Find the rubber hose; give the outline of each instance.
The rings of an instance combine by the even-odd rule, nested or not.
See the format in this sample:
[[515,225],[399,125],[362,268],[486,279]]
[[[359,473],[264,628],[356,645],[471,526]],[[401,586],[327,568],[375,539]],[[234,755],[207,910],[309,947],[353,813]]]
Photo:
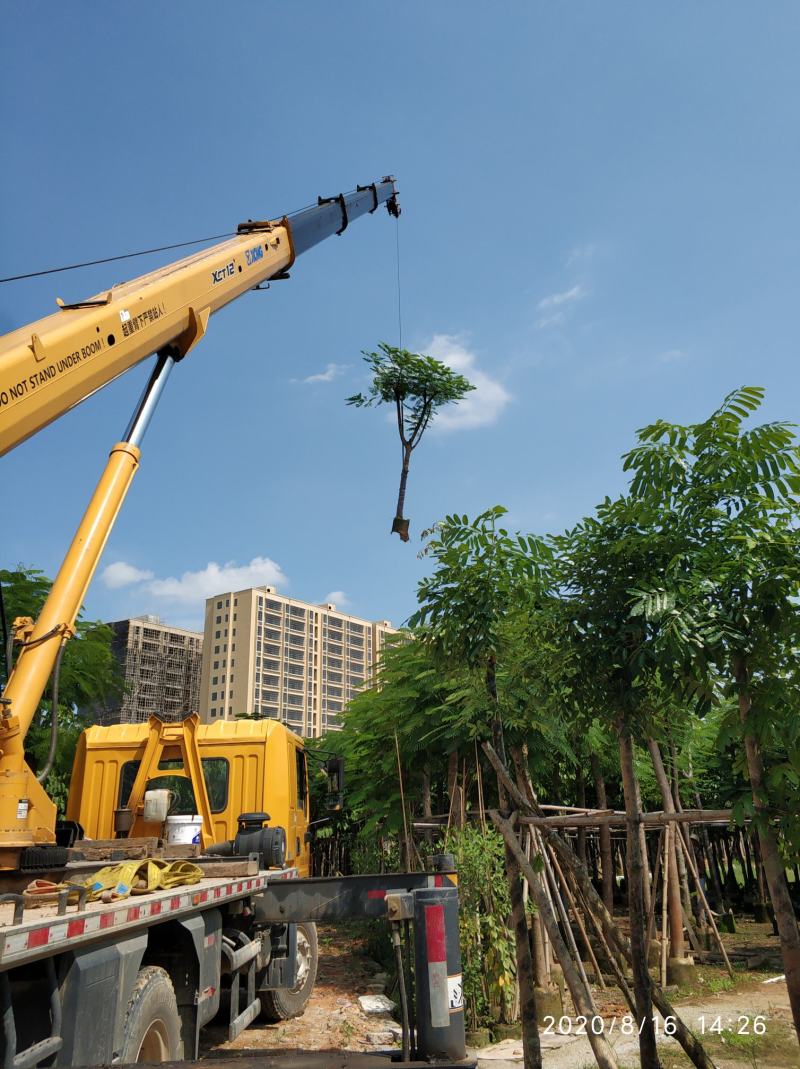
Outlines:
[[44,768],[36,774],[37,781],[41,784],[50,772],[54,762],[58,737],[58,711],[59,681],[61,660],[65,644],[63,640],[59,646],[53,672],[51,702],[51,722],[50,743],[47,757]]

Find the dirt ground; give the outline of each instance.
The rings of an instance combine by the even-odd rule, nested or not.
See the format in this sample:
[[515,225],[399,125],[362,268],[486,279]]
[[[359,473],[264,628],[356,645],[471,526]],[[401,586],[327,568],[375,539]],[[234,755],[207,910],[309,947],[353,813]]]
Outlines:
[[398,1026],[392,1018],[363,1014],[357,996],[370,993],[370,987],[375,985],[375,978],[383,975],[382,966],[368,957],[365,938],[356,927],[348,928],[319,926],[318,931],[320,957],[317,980],[313,994],[305,1013],[300,1017],[276,1024],[264,1024],[258,1021],[230,1043],[224,1041],[222,1029],[207,1029],[206,1051],[257,1050],[332,1050],[375,1051],[401,1045],[387,1034],[387,1029]]
[[[697,1034],[704,1030],[703,1043],[719,1069],[793,1069],[800,1066],[800,1051],[793,1031],[785,981],[769,982],[781,973],[779,946],[770,926],[741,923],[736,934],[723,937],[736,965],[733,981],[722,966],[707,964],[698,966],[696,981],[689,987],[667,991],[681,1017]],[[328,1050],[373,1051],[400,1045],[386,1031],[395,1023],[389,1019],[364,1015],[357,996],[371,992],[384,975],[379,964],[369,958],[361,930],[321,927],[319,973],[314,993],[303,1017],[273,1025],[255,1024],[231,1043],[225,1042],[223,1029],[207,1030],[203,1054],[212,1059],[231,1051]],[[587,1037],[575,1035],[577,1026],[566,1008],[564,1018],[542,1037],[545,1069],[590,1069],[595,1065]],[[595,991],[596,1004],[622,1068],[632,1069],[639,1064],[637,1038],[621,1034],[621,1022],[628,1012],[615,987]],[[507,1040],[473,1052],[480,1069],[522,1069],[521,1041]],[[687,1069],[692,1065],[674,1041],[660,1035],[659,1042],[664,1069]]]

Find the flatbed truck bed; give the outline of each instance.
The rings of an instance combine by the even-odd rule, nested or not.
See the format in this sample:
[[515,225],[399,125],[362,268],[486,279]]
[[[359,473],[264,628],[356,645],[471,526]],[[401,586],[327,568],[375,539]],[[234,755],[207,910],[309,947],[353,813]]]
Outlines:
[[[316,921],[335,922],[354,918],[385,917],[390,923],[400,964],[410,948],[409,931],[414,927],[413,969],[400,965],[400,974],[413,973],[413,985],[401,993],[404,1033],[402,1064],[409,1067],[427,1060],[443,1065],[466,1065],[456,890],[450,857],[444,856],[436,871],[318,879],[298,876],[295,868],[252,870],[254,859],[245,857],[226,862],[248,875],[204,875],[198,883],[133,895],[116,901],[78,901],[75,894],[33,905],[21,895],[0,895],[0,1009],[2,1013],[2,1069],[33,1069],[37,1066],[84,1066],[171,1061],[198,1056],[200,1030],[224,1012],[228,1039],[233,1039],[263,1013],[273,1020],[302,1013],[316,975]],[[274,1054],[284,1066],[328,1064],[313,1053],[293,1052],[300,1061]],[[361,1065],[351,1053],[341,1052],[342,1065]]]

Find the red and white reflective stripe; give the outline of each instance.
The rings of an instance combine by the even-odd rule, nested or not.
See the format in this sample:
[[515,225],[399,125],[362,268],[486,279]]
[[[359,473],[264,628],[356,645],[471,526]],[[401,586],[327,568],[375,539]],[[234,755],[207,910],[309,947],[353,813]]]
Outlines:
[[428,964],[429,997],[431,1021],[433,1027],[449,1027],[449,1008],[446,941],[444,909],[443,905],[424,905],[424,916],[426,947],[426,956]]
[[259,876],[199,890],[190,889],[158,898],[125,899],[105,910],[88,910],[82,914],[55,918],[44,924],[29,922],[0,929],[0,962],[23,960],[31,952],[46,947],[57,946],[77,940],[83,941],[95,934],[109,930],[136,927],[153,918],[162,918],[173,913],[190,911],[196,907],[210,902],[215,904],[254,891],[262,890],[270,880],[268,876]]

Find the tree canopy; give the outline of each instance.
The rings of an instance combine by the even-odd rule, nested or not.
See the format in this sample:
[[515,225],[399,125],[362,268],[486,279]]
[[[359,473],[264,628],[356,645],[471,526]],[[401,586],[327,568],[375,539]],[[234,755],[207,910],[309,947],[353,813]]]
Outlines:
[[402,453],[401,479],[392,532],[397,533],[403,541],[408,541],[409,522],[403,515],[407,481],[411,455],[440,408],[459,401],[475,388],[466,378],[433,357],[415,353],[379,342],[378,351],[364,352],[363,356],[372,374],[370,389],[366,394],[360,392],[346,399],[347,404],[360,408],[388,404],[394,406]]

